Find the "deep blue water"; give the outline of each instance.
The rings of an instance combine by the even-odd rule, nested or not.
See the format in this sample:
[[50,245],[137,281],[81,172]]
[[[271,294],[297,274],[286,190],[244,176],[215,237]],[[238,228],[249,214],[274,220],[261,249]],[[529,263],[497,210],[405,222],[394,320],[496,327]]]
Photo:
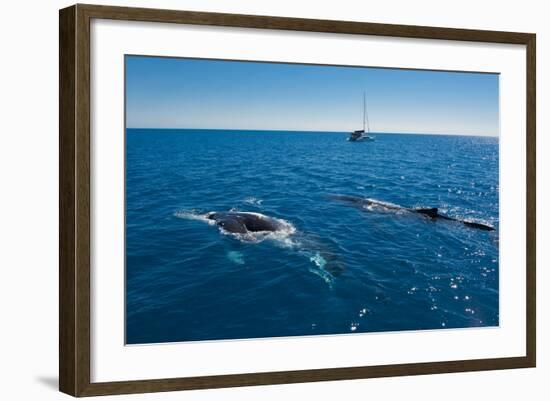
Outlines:
[[[344,133],[327,133],[127,129],[126,148],[126,331],[128,344],[407,330],[498,326],[498,138],[449,136],[377,134],[375,143],[348,143]],[[287,221],[293,228],[277,235],[233,236],[206,221],[205,212],[232,210],[259,213]],[[459,223],[429,219],[421,215],[378,207],[362,208],[331,199],[330,194],[349,194],[409,207],[432,206],[451,217],[466,218],[493,225],[497,230],[490,232],[473,229]]]

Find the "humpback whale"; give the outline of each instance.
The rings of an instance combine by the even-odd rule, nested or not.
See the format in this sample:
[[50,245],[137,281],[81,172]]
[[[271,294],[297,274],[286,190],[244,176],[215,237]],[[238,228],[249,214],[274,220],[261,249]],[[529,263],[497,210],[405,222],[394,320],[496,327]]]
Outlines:
[[469,227],[486,231],[494,231],[495,228],[486,224],[451,217],[440,213],[438,207],[428,208],[414,208],[404,207],[390,203],[378,201],[373,199],[364,198],[350,195],[330,195],[330,198],[341,201],[347,202],[362,207],[375,205],[376,206],[380,206],[386,209],[393,210],[402,210],[423,215],[432,219],[436,219],[452,221],[461,223]]
[[283,221],[257,213],[247,212],[237,212],[232,211],[228,212],[211,212],[206,214],[206,218],[210,220],[227,232],[238,234],[243,234],[259,232],[275,232],[287,229],[289,227]]

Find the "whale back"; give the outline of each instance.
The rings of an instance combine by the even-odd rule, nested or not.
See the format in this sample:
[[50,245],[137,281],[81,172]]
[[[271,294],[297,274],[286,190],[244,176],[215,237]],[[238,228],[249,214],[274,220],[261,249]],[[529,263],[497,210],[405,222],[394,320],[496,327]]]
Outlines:
[[362,204],[366,202],[366,200],[362,198],[357,196],[350,195],[330,194],[332,195],[328,195],[328,198],[335,200],[347,202],[355,204]]
[[491,226],[485,224],[469,221],[462,221],[462,223],[469,227],[478,229],[486,231],[495,231],[495,228]]
[[241,215],[242,218],[247,230],[252,232],[265,231],[276,231],[281,227],[275,220],[256,215],[250,214]]
[[208,218],[215,221],[217,225],[224,229],[226,232],[245,234],[247,231],[247,229],[241,220],[233,216],[223,213],[214,213]]
[[225,230],[232,233],[239,233],[244,234],[248,232],[252,232],[269,231],[273,232],[280,229],[280,224],[275,220],[258,214],[239,212],[215,212],[208,215],[208,219],[215,221],[217,225],[221,227]]

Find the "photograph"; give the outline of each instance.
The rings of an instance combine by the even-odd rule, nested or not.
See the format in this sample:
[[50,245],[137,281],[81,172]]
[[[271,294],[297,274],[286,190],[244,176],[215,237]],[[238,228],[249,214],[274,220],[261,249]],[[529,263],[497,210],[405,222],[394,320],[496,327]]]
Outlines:
[[126,54],[124,58],[125,146],[124,241],[125,253],[125,345],[135,345],[200,341],[242,340],[307,336],[366,335],[370,333],[437,330],[468,330],[499,326],[499,156],[500,110],[499,73],[391,68],[382,66],[306,64],[275,61],[209,59]]

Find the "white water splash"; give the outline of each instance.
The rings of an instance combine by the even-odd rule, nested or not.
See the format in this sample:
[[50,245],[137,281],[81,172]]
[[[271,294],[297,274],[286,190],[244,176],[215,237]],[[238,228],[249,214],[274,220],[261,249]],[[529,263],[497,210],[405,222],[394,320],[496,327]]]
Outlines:
[[252,197],[248,197],[244,199],[244,203],[250,204],[252,205],[261,206],[261,205],[263,202],[263,200],[258,198]]
[[365,198],[368,203],[362,207],[370,211],[376,210],[374,211],[390,211],[394,213],[401,214],[407,211],[401,206],[390,202],[384,201],[379,200],[371,198]]
[[209,225],[213,225],[216,223],[212,220],[208,219],[207,215],[209,213],[201,214],[194,210],[179,210],[174,213],[175,217],[183,219],[190,220],[202,221],[209,224]]

